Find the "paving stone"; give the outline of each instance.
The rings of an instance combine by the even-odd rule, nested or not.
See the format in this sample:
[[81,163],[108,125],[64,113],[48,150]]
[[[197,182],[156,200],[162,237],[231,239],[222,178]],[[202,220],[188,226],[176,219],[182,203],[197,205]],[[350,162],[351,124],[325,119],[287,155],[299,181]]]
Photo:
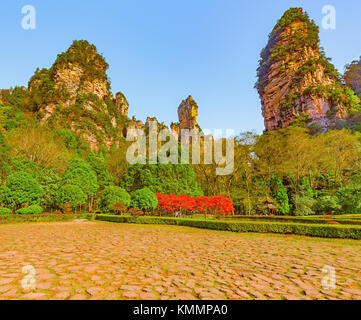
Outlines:
[[64,300],[70,296],[70,292],[69,291],[67,292],[63,291],[65,292],[61,292],[54,295],[53,298],[54,299]]
[[136,292],[128,291],[128,292],[126,291],[121,293],[123,297],[124,296],[126,298],[132,299],[136,299],[138,298],[138,294],[134,293]]
[[83,300],[87,299],[87,296],[82,294],[77,294],[73,296],[69,299],[72,300]]
[[4,285],[6,286],[1,286],[0,289],[0,293],[4,293],[12,289],[13,287],[10,285]]
[[12,278],[4,278],[0,279],[0,285],[5,285],[10,283],[14,281],[16,279]]
[[91,295],[96,295],[103,290],[101,287],[90,287],[92,288],[88,288],[87,287],[86,292]]
[[153,293],[141,292],[140,295],[140,299],[143,300],[156,300],[157,298],[157,294]]
[[30,293],[26,294],[21,297],[23,299],[31,299],[31,300],[35,299],[39,299],[47,296],[43,293],[37,293],[33,292],[35,293]]
[[[63,223],[43,223],[11,225],[0,225],[0,232],[2,239],[0,246],[0,299],[73,299],[77,300],[94,299],[159,299],[163,300],[198,299],[361,299],[361,289],[358,285],[361,281],[359,270],[361,251],[360,241],[311,238],[306,237],[263,234],[221,232],[173,226],[127,225],[97,222],[91,223],[61,222]],[[30,264],[36,268],[36,291],[23,292],[21,281],[24,276],[21,272],[21,267]],[[322,270],[325,265],[332,265],[337,273],[336,290],[322,290],[321,280],[324,276]]]
[[36,287],[37,289],[41,289],[46,290],[51,288],[54,287],[53,283],[49,282],[43,282],[39,283],[36,283]]

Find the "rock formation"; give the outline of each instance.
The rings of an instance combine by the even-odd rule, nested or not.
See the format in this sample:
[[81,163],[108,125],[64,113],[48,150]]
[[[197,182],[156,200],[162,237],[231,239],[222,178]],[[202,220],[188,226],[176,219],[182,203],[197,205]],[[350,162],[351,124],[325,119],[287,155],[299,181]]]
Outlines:
[[179,134],[180,134],[182,129],[187,129],[191,130],[195,129],[199,129],[199,126],[197,122],[198,112],[198,106],[197,104],[192,97],[193,96],[188,96],[187,100],[183,100],[178,108],[178,118],[179,122],[177,123],[171,123],[171,130]]
[[180,133],[179,123],[175,123],[173,121],[170,126],[171,131],[175,132],[179,137]]
[[282,17],[271,32],[267,46],[262,50],[258,71],[258,81],[256,85],[261,99],[262,109],[266,130],[276,130],[288,126],[292,120],[299,119],[314,123],[326,129],[335,124],[339,119],[343,119],[349,111],[359,106],[359,100],[351,89],[341,84],[340,77],[337,71],[327,58],[319,46],[318,28],[315,24],[301,8],[290,8]]
[[97,149],[101,143],[109,147],[116,143],[119,138],[123,136],[124,127],[128,119],[129,105],[123,93],[117,93],[114,102],[106,72],[108,65],[102,56],[98,54],[94,45],[90,45],[87,41],[74,41],[71,47],[65,52],[59,55],[50,69],[37,70],[29,82],[29,91],[34,110],[43,123],[45,122],[55,127],[65,127],[78,133],[89,142],[91,149]]
[[[142,129],[148,134],[150,121],[156,121],[158,132],[163,129],[169,129],[163,122],[159,122],[155,117],[147,117],[145,124],[134,117],[128,119],[129,104],[123,93],[117,91],[115,98],[110,90],[110,84],[106,72],[108,65],[103,56],[98,53],[96,47],[84,40],[74,41],[68,50],[58,55],[53,65],[48,69],[37,69],[28,84],[28,88],[18,86],[14,89],[0,90],[0,103],[11,105],[12,95],[16,96],[19,104],[29,118],[35,117],[43,124],[55,130],[60,129],[67,129],[72,131],[78,136],[86,140],[92,150],[96,150],[102,145],[109,147],[119,145],[127,135],[129,129]],[[190,95],[186,100],[182,101],[178,109],[179,123],[171,123],[171,129],[179,134],[181,129],[200,129],[197,122],[198,106]]]
[[178,117],[180,125],[180,129],[194,129],[198,127],[197,119],[198,115],[198,106],[191,96],[190,96],[185,100],[183,100],[178,108]]
[[126,118],[128,117],[129,107],[129,106],[128,102],[126,98],[121,92],[117,92],[116,95],[116,99],[113,99],[113,102],[116,108],[118,113],[122,116]]

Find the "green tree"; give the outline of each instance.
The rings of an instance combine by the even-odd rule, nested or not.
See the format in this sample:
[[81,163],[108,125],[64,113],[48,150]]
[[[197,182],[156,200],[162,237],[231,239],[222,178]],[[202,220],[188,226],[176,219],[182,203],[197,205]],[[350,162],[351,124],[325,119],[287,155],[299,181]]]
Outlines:
[[128,145],[124,141],[120,141],[120,145],[119,148],[115,147],[112,147],[109,152],[106,156],[105,159],[105,163],[107,167],[114,180],[112,181],[118,184],[120,180],[121,181],[123,180],[123,176],[127,173],[129,165],[127,160],[126,159],[126,153]]
[[353,182],[338,190],[337,194],[336,194],[338,198],[342,208],[342,213],[347,214],[360,214],[361,212],[361,184],[358,184]]
[[21,171],[25,172],[29,174],[34,178],[39,181],[42,175],[42,173],[41,168],[37,164],[25,157],[16,157],[12,158],[10,163],[12,171],[14,172]]
[[288,214],[290,211],[289,200],[287,192],[287,189],[279,178],[275,177],[272,177],[271,184],[271,188],[273,192],[273,196],[279,206],[280,210],[283,214]]
[[99,186],[96,173],[88,162],[84,160],[80,159],[73,159],[70,163],[65,173],[63,180],[64,184],[73,185],[78,186],[83,192],[87,196],[88,200],[89,211],[93,210],[94,197],[96,194]]
[[156,196],[149,188],[146,187],[135,191],[131,193],[131,207],[136,208],[143,210],[155,209],[156,208],[158,204],[158,200]]
[[10,166],[9,164],[10,160],[10,156],[9,153],[10,149],[6,142],[5,141],[3,134],[0,131],[0,181],[3,181],[10,170]]
[[97,176],[97,180],[100,187],[104,188],[106,186],[113,185],[113,178],[110,173],[107,166],[106,165],[103,157],[102,154],[97,155],[96,153],[92,151],[88,156],[86,160],[90,165],[95,172]]
[[237,137],[235,141],[234,160],[234,169],[231,175],[216,177],[206,165],[195,165],[199,181],[201,182],[202,188],[207,195],[217,195],[222,194],[226,195],[234,200],[236,212],[251,214],[259,200],[260,197],[265,197],[264,190],[257,182],[257,178],[254,165],[255,161],[253,153],[255,142],[257,137],[254,133],[246,132]]
[[108,186],[103,190],[100,196],[99,201],[99,206],[103,211],[103,212],[107,213],[113,210],[114,203],[115,204],[119,202],[122,203],[125,207],[129,207],[131,200],[131,198],[128,192],[124,189],[120,187],[114,186]]
[[46,168],[51,169],[55,172],[59,173],[63,173],[65,169],[67,160],[70,159],[70,154],[66,149],[62,140],[55,137],[53,132],[44,126],[40,126],[36,124],[31,125],[33,126],[23,127],[16,130],[8,137],[8,141],[11,148],[11,152],[14,157],[24,157],[35,163],[41,168]]
[[59,189],[61,185],[62,179],[62,177],[50,169],[44,169],[41,174],[39,182],[44,191],[44,195],[42,198],[42,202],[45,208],[54,209],[56,206],[56,198],[57,192]]
[[72,206],[74,208],[84,204],[87,202],[87,198],[86,194],[82,191],[80,187],[76,185],[62,185],[57,191],[55,196],[55,200],[57,205],[60,206],[66,203],[70,203]]
[[56,207],[55,201],[55,196],[57,191],[61,185],[62,181],[62,177],[51,169],[45,168],[41,168],[35,163],[24,157],[16,157],[11,160],[11,167],[14,172],[23,171],[31,175],[35,179],[39,182],[44,192],[41,202],[44,208],[53,209]]
[[342,207],[337,197],[333,195],[322,195],[316,199],[316,202],[314,207],[316,214],[321,215],[334,215],[342,213],[341,209]]
[[68,129],[59,129],[55,131],[55,136],[59,136],[60,137],[64,140],[66,146],[71,149],[75,149],[78,145],[78,142],[75,136],[74,135],[73,131],[72,131]]
[[315,151],[318,155],[315,161],[319,168],[322,174],[327,174],[332,180],[332,186],[337,188],[343,185],[347,179],[347,172],[358,171],[358,165],[360,162],[360,135],[357,131],[353,134],[349,129],[344,129],[340,130],[330,130],[325,134],[319,135],[314,139],[312,148],[307,152],[311,154],[310,150]]
[[361,56],[359,60],[357,60],[353,61],[349,64],[345,66],[345,70],[344,79],[346,84],[355,91],[355,92],[361,99]]
[[309,196],[296,194],[293,199],[295,208],[293,213],[297,216],[304,216],[311,215],[315,214],[313,208],[316,202],[316,200],[310,197]]
[[8,177],[5,183],[0,188],[0,203],[9,207],[16,209],[25,205],[39,204],[42,196],[43,196],[43,190],[40,185],[38,181],[29,174],[22,171],[18,171]]
[[159,164],[155,165],[145,164],[136,164],[131,166],[121,182],[120,185],[130,192],[146,187],[155,193],[174,194],[180,195],[181,194],[186,194],[192,197],[195,197],[203,194],[203,193],[196,179],[196,175],[194,169],[191,165],[180,164],[176,165],[170,164]]

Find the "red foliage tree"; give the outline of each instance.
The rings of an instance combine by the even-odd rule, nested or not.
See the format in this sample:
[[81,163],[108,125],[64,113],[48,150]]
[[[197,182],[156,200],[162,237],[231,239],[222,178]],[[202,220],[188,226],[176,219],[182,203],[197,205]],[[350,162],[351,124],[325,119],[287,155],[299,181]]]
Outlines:
[[201,196],[196,198],[192,198],[187,195],[174,195],[156,194],[158,201],[158,208],[164,211],[169,212],[181,211],[184,214],[191,212],[203,213],[206,219],[207,213],[220,215],[221,214],[224,215],[232,214],[234,210],[233,204],[232,200],[226,197],[222,196],[215,196],[209,197]]

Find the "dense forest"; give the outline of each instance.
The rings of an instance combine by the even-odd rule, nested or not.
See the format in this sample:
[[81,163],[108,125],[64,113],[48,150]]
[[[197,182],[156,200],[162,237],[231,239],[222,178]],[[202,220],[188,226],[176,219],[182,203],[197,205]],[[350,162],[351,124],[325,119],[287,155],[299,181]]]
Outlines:
[[[108,66],[103,57],[96,53],[96,48],[85,41],[75,41],[66,53],[60,54],[50,69],[38,69],[29,82],[28,88],[18,87],[0,91],[0,212],[35,212],[41,209],[51,212],[71,210],[94,211],[117,211],[115,204],[130,208],[153,210],[158,205],[154,194],[201,196],[225,196],[233,200],[236,213],[245,214],[258,214],[266,212],[264,205],[265,199],[275,204],[278,214],[295,215],[361,213],[361,121],[360,100],[354,98],[354,92],[361,97],[361,61],[355,61],[346,66],[344,76],[340,75],[322,52],[320,62],[337,85],[327,88],[327,94],[336,99],[340,94],[342,103],[347,105],[349,96],[352,96],[347,116],[334,123],[333,127],[325,130],[319,126],[310,124],[310,119],[303,114],[291,121],[286,128],[267,131],[260,135],[248,132],[235,136],[234,170],[231,175],[222,176],[214,174],[218,163],[189,165],[154,164],[141,164],[129,165],[125,157],[130,143],[125,140],[124,128],[135,121],[118,113],[110,89],[110,84],[105,71]],[[257,85],[259,90],[263,90],[265,71],[272,61],[268,57],[282,57],[288,53],[277,46],[274,52],[269,48],[261,52],[261,58],[268,60],[266,65],[261,65],[258,71],[261,81]],[[69,74],[68,68],[79,71],[79,80],[70,79],[71,85],[58,81]],[[307,22],[312,28],[311,43],[318,33],[318,28]],[[276,26],[280,27],[290,22],[283,17]],[[314,69],[303,67],[304,76]]]
[[287,128],[258,135],[251,133],[244,133],[236,138],[235,151],[235,168],[233,174],[226,176],[216,176],[215,171],[217,164],[181,165],[158,165],[144,164],[128,165],[125,155],[129,143],[125,141],[122,145],[108,149],[102,145],[97,151],[91,150],[87,142],[81,136],[70,130],[61,128],[54,130],[28,115],[22,104],[23,100],[21,87],[5,92],[7,98],[0,108],[1,116],[0,120],[1,128],[0,140],[1,150],[0,175],[1,179],[0,201],[3,206],[15,210],[31,204],[40,205],[47,210],[57,210],[65,203],[71,203],[75,209],[92,210],[104,208],[104,194],[113,193],[122,198],[122,193],[131,194],[140,189],[147,188],[156,193],[197,196],[202,195],[224,195],[232,198],[238,212],[250,214],[262,211],[262,199],[271,197],[277,204],[282,214],[306,215],[315,213],[324,214],[347,212],[352,213],[361,211],[361,177],[360,173],[361,139],[361,114],[351,114],[344,122],[342,127],[324,133],[314,132],[301,121],[296,121]]

